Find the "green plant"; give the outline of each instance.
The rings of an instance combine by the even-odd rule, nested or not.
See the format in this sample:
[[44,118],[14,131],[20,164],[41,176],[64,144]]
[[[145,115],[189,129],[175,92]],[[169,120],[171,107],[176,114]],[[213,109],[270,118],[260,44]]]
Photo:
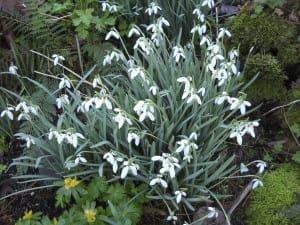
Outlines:
[[268,225],[276,224],[281,225],[287,225],[298,224],[292,220],[291,221],[280,212],[287,209],[297,202],[296,192],[299,191],[299,186],[300,184],[299,179],[300,173],[299,169],[296,165],[290,164],[281,164],[280,167],[273,171],[267,172],[263,178],[264,185],[262,188],[255,190],[251,193],[248,202],[247,200],[246,216],[246,220],[249,225],[255,224]]
[[232,35],[233,33],[232,41],[235,46],[240,45],[240,50],[243,55],[247,55],[250,48],[254,48],[254,52],[264,54],[270,54],[274,56],[279,61],[281,66],[296,63],[298,60],[297,49],[299,46],[296,41],[296,28],[288,24],[280,17],[266,12],[262,12],[254,17],[251,8],[251,3],[244,5],[241,11],[236,17],[233,21],[232,26]]
[[34,213],[30,210],[24,213],[23,217],[19,219],[16,225],[37,225],[41,224],[45,225],[60,224],[72,224],[76,225],[93,224],[103,225],[105,224],[124,225],[122,224],[134,225],[138,223],[142,213],[141,207],[145,200],[145,194],[144,185],[136,186],[132,182],[128,182],[125,186],[118,183],[110,184],[104,178],[96,177],[86,182],[77,180],[76,178],[65,178],[64,180],[53,183],[58,189],[56,193],[57,206],[62,206],[63,212],[56,218],[51,219],[48,217],[43,215],[40,212]]
[[271,100],[275,101],[276,100],[285,99],[287,91],[284,85],[284,83],[287,78],[284,74],[281,68],[280,64],[276,59],[276,58],[271,55],[256,54],[251,56],[247,59],[244,79],[248,81],[252,79],[254,75],[259,73],[259,77],[250,86],[247,90],[247,94],[249,95],[250,99],[256,102],[260,102],[264,100]]
[[[244,91],[250,83],[242,84],[242,74],[238,73],[237,61],[238,51],[233,49],[227,52],[223,44],[223,39],[230,34],[228,30],[220,28],[215,40],[203,30],[201,22],[193,27],[193,33],[188,45],[182,45],[180,33],[175,41],[167,38],[164,29],[172,25],[163,17],[159,17],[146,27],[147,35],[137,25],[128,31],[134,43],[133,49],[128,49],[124,40],[116,28],[112,28],[106,35],[105,40],[116,39],[121,49],[116,48],[106,53],[103,62],[104,69],[101,75],[95,73],[95,66],[81,75],[63,65],[63,57],[56,55],[52,58],[35,51],[31,52],[54,63],[53,71],[59,71],[60,76],[41,72],[46,78],[56,83],[56,88],[51,89],[47,86],[28,77],[15,74],[19,81],[27,80],[33,84],[51,100],[49,104],[56,107],[56,114],[50,115],[44,112],[44,106],[33,101],[32,94],[25,89],[23,96],[13,95],[18,102],[16,106],[3,110],[6,114],[11,113],[31,126],[31,133],[20,132],[14,135],[24,141],[26,148],[31,149],[32,156],[27,149],[21,157],[14,159],[13,165],[42,170],[46,168],[51,170],[51,174],[28,174],[15,177],[25,182],[57,180],[57,176],[75,176],[83,178],[97,174],[110,180],[143,184],[148,198],[164,202],[170,215],[170,220],[175,220],[175,214],[182,206],[194,211],[193,203],[201,201],[210,202],[215,199],[220,205],[219,198],[213,191],[235,170],[233,164],[234,154],[222,154],[226,148],[226,139],[236,139],[238,144],[242,145],[244,135],[249,134],[255,138],[254,128],[259,125],[258,121],[251,121],[244,117],[251,103],[247,101]],[[84,191],[76,189],[57,202],[68,202],[73,195],[78,202]],[[114,205],[109,205],[112,212],[117,212]],[[64,190],[58,196],[67,195]],[[194,45],[200,46],[199,51]]]

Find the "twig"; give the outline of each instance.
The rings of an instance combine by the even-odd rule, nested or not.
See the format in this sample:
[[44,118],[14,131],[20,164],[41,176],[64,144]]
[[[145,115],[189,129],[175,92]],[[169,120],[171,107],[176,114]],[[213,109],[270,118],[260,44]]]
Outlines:
[[299,148],[300,148],[300,144],[297,138],[291,128],[288,122],[288,120],[286,116],[286,113],[284,113],[284,118],[287,125],[296,143]]
[[300,99],[297,99],[287,104],[275,107],[276,108],[273,108],[262,115],[265,116],[272,112],[281,108],[282,108],[295,104],[300,102]]

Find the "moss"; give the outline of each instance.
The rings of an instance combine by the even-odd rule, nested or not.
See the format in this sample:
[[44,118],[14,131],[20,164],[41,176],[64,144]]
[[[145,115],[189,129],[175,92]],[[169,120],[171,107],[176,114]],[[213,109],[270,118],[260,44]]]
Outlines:
[[250,99],[255,102],[260,102],[263,100],[279,100],[285,98],[286,94],[286,90],[284,82],[287,79],[283,72],[279,63],[274,57],[270,55],[257,54],[248,58],[244,75],[244,79],[247,81],[251,80],[257,73],[261,74],[259,76],[247,90],[247,93]]
[[292,205],[296,204],[299,199],[297,199],[296,193],[299,192],[300,182],[299,175],[300,177],[300,171],[299,167],[296,167],[291,164],[285,164],[273,171],[266,174],[263,180],[264,186],[260,188],[255,189],[250,195],[248,202],[248,206],[245,213],[246,215],[246,224],[253,225],[296,225],[295,220],[289,220],[282,211],[289,209]]
[[274,56],[279,60],[282,65],[292,64],[298,62],[297,48],[299,47],[297,43],[296,33],[296,29],[293,25],[288,24],[280,17],[273,14],[269,14],[265,12],[261,12],[260,14],[252,14],[253,6],[250,1],[250,4],[245,4],[240,13],[234,20],[232,25],[233,43],[235,46],[240,45],[240,49],[242,54],[247,55],[250,48],[254,47],[256,52],[272,54]]

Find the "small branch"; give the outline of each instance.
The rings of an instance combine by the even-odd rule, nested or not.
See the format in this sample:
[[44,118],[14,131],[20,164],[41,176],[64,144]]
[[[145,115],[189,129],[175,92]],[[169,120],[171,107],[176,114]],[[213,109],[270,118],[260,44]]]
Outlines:
[[287,125],[292,135],[294,140],[299,148],[300,148],[300,144],[297,138],[294,133],[291,129],[290,124],[289,126],[288,120],[285,113],[284,114],[284,118]]
[[300,99],[297,99],[289,103],[284,105],[278,106],[270,110],[263,114],[263,116],[265,116],[272,112],[281,108],[287,107],[294,104],[299,103],[300,103]]

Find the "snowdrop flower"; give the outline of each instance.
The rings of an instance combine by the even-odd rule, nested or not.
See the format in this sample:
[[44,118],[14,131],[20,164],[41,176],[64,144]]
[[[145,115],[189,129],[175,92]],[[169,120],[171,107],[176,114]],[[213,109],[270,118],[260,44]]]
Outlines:
[[123,168],[121,172],[121,179],[127,178],[126,177],[130,171],[134,176],[137,176],[137,172],[139,169],[140,168],[138,164],[128,161],[124,161],[123,164]]
[[215,5],[215,4],[214,0],[204,0],[201,6],[206,6],[207,5],[210,9],[214,7]]
[[77,111],[80,112],[78,111],[84,112],[88,112],[93,105],[94,101],[94,100],[95,99],[92,98],[88,99],[82,102],[80,106],[78,107]]
[[180,168],[180,165],[178,164],[179,160],[171,155],[167,153],[163,153],[162,156],[154,156],[150,159],[153,161],[161,161],[162,163],[162,168],[160,170],[160,174],[169,173],[170,177],[173,178],[174,178],[176,173],[175,171],[175,167]]
[[182,96],[182,100],[183,99],[187,98],[191,91],[191,85],[192,77],[188,76],[189,77],[179,77],[177,80],[177,82],[182,83],[184,83],[185,87],[184,88],[184,92]]
[[240,171],[241,173],[245,173],[249,171],[248,167],[243,163],[241,163],[240,166]]
[[103,2],[102,5],[102,9],[103,11],[116,12],[118,11],[118,6],[116,5],[112,5],[106,2]]
[[112,30],[108,32],[105,38],[105,40],[109,40],[112,36],[113,37],[116,39],[120,39],[120,35],[119,34],[116,30],[117,29],[112,29]]
[[261,181],[258,179],[253,179],[252,182],[252,189],[254,189],[260,186],[262,187],[263,185],[262,181]]
[[219,33],[217,39],[223,38],[224,36],[225,35],[229,37],[231,37],[231,33],[226,29],[224,28],[220,28]]
[[55,67],[59,62],[59,61],[63,61],[66,59],[64,57],[57,54],[53,54],[52,56],[54,64]]
[[222,95],[218,96],[215,100],[215,104],[220,105],[226,100],[228,100],[229,97],[227,92],[222,92]]
[[150,186],[155,186],[153,185],[159,184],[164,188],[166,189],[168,186],[167,182],[163,179],[161,178],[164,177],[160,174],[158,174],[156,178],[152,179],[150,182]]
[[192,88],[190,92],[189,91],[190,96],[187,100],[187,104],[191,103],[195,101],[200,105],[202,104],[202,101],[200,97],[197,93],[201,93],[202,97],[205,93],[205,89],[204,88],[200,88],[197,92],[196,94],[194,88]]
[[259,125],[258,121],[251,121],[253,122],[249,122],[245,123],[244,128],[244,132],[249,134],[254,138],[255,136],[254,127],[260,126]]
[[153,13],[155,15],[157,14],[160,9],[161,11],[161,7],[156,4],[155,2],[151,2],[147,9],[145,10],[145,14],[146,12],[150,17]]
[[259,168],[258,174],[259,172],[260,174],[264,172],[264,171],[267,166],[267,164],[266,163],[262,161],[263,162],[260,162],[255,166]]
[[1,115],[1,118],[5,116],[6,116],[11,120],[15,119],[14,118],[14,116],[12,112],[13,110],[14,112],[14,108],[12,107],[8,107],[7,109],[2,111],[0,117]]
[[236,126],[231,132],[229,137],[231,138],[235,138],[237,139],[237,143],[240,145],[242,145],[242,138],[245,133],[243,131],[243,126]]
[[102,85],[102,82],[100,78],[99,77],[95,77],[97,78],[94,78],[92,84],[93,88],[96,88],[98,84],[99,85]]
[[111,64],[114,59],[118,62],[120,60],[121,60],[125,61],[125,57],[122,52],[118,51],[113,51],[109,54],[105,55],[103,62],[103,66],[108,65],[106,64]]
[[178,204],[181,202],[182,198],[182,197],[186,197],[187,196],[186,192],[182,191],[177,191],[173,192],[175,193],[177,205]]
[[170,214],[167,218],[167,221],[177,221],[178,217],[177,219],[177,216],[175,216],[174,212],[170,212]]
[[87,162],[86,158],[82,157],[80,153],[76,155],[76,158],[74,162],[75,162],[75,165],[78,165],[80,163],[87,163]]
[[141,100],[137,102],[133,109],[137,114],[139,117],[139,121],[144,121],[147,116],[151,121],[153,121],[155,120],[154,112],[154,108],[152,104],[146,101]]
[[197,9],[194,9],[192,13],[197,16],[198,20],[203,23],[205,20],[205,15],[201,13],[200,9],[199,8],[195,8]]
[[78,133],[70,133],[72,134],[67,134],[67,136],[66,137],[70,145],[71,143],[75,149],[76,148],[78,144],[78,138],[82,139],[86,139],[85,138],[82,134]]
[[239,108],[242,115],[244,115],[246,112],[246,107],[251,106],[251,103],[245,100],[239,98],[231,97],[228,100],[228,101],[231,106],[230,105],[230,110],[235,110],[233,109]]
[[16,74],[17,74],[18,67],[12,64],[9,66],[9,71],[8,69],[9,73]]
[[149,55],[152,50],[151,46],[148,40],[144,37],[139,37],[141,38],[138,38],[134,46],[134,49],[138,49],[139,47],[144,53],[145,51],[146,55]]
[[210,46],[211,45],[211,41],[208,37],[204,35],[204,37],[203,35],[200,42],[200,46],[202,46],[203,44],[207,44],[205,45]]
[[206,33],[207,28],[206,25],[207,24],[199,25],[200,24],[196,25],[196,26],[192,28],[191,33],[194,34],[197,32],[199,35],[200,36],[201,36]]
[[104,103],[106,107],[106,108],[110,110],[112,110],[112,104],[108,98],[107,96],[104,96],[100,98],[98,97],[94,97],[93,99],[95,106],[96,110],[97,109],[101,108]]
[[158,91],[158,87],[156,86],[152,86],[149,88],[149,92],[151,92],[155,97],[157,95]]
[[181,58],[185,59],[184,49],[182,47],[178,46],[174,46],[173,49],[173,58],[175,58],[175,61],[178,63],[180,61],[180,57]]
[[141,77],[145,82],[146,78],[146,76],[145,69],[143,67],[139,67],[136,66],[129,68],[128,71],[129,76],[131,80],[135,79],[137,77]]
[[117,112],[117,115],[113,117],[113,120],[118,123],[118,127],[119,129],[122,128],[122,127],[126,121],[129,125],[132,125],[132,123],[130,119],[129,119],[124,111],[118,108],[115,108],[114,111]]
[[141,35],[139,30],[135,27],[132,27],[129,32],[128,35],[129,39],[130,38],[134,35],[140,36]]
[[113,172],[116,173],[118,169],[118,162],[122,162],[125,160],[122,157],[118,156],[118,154],[113,151],[111,151],[106,153],[105,153],[103,157],[103,159],[105,159],[111,164],[113,168]]
[[238,51],[235,49],[231,50],[230,50],[229,54],[229,58],[231,61],[235,61],[238,56]]
[[207,216],[209,218],[217,218],[218,217],[218,213],[214,207],[208,207],[208,210],[209,212]]
[[66,87],[70,89],[71,87],[70,81],[68,79],[62,78],[61,79],[61,80],[59,84],[59,89],[65,88]]
[[133,132],[129,132],[127,136],[127,139],[128,143],[131,143],[133,139],[135,141],[135,145],[138,146],[140,142],[140,136],[137,134]]
[[28,106],[26,102],[24,101],[22,102],[21,102],[16,106],[15,111],[22,111],[19,115],[17,119],[18,121],[24,118],[26,120],[30,120],[30,116],[29,113],[32,113],[34,115],[38,115],[37,108],[37,106]]
[[32,145],[36,144],[35,141],[31,135],[29,135],[22,133],[18,133],[14,135],[20,138],[17,139],[24,140],[25,140],[26,144],[26,147],[29,148],[30,148],[31,145],[34,144]]
[[69,97],[68,95],[64,94],[65,95],[61,95],[58,99],[57,97],[56,101],[58,109],[62,109],[60,108],[64,107],[62,106],[67,104],[68,105],[70,104]]

